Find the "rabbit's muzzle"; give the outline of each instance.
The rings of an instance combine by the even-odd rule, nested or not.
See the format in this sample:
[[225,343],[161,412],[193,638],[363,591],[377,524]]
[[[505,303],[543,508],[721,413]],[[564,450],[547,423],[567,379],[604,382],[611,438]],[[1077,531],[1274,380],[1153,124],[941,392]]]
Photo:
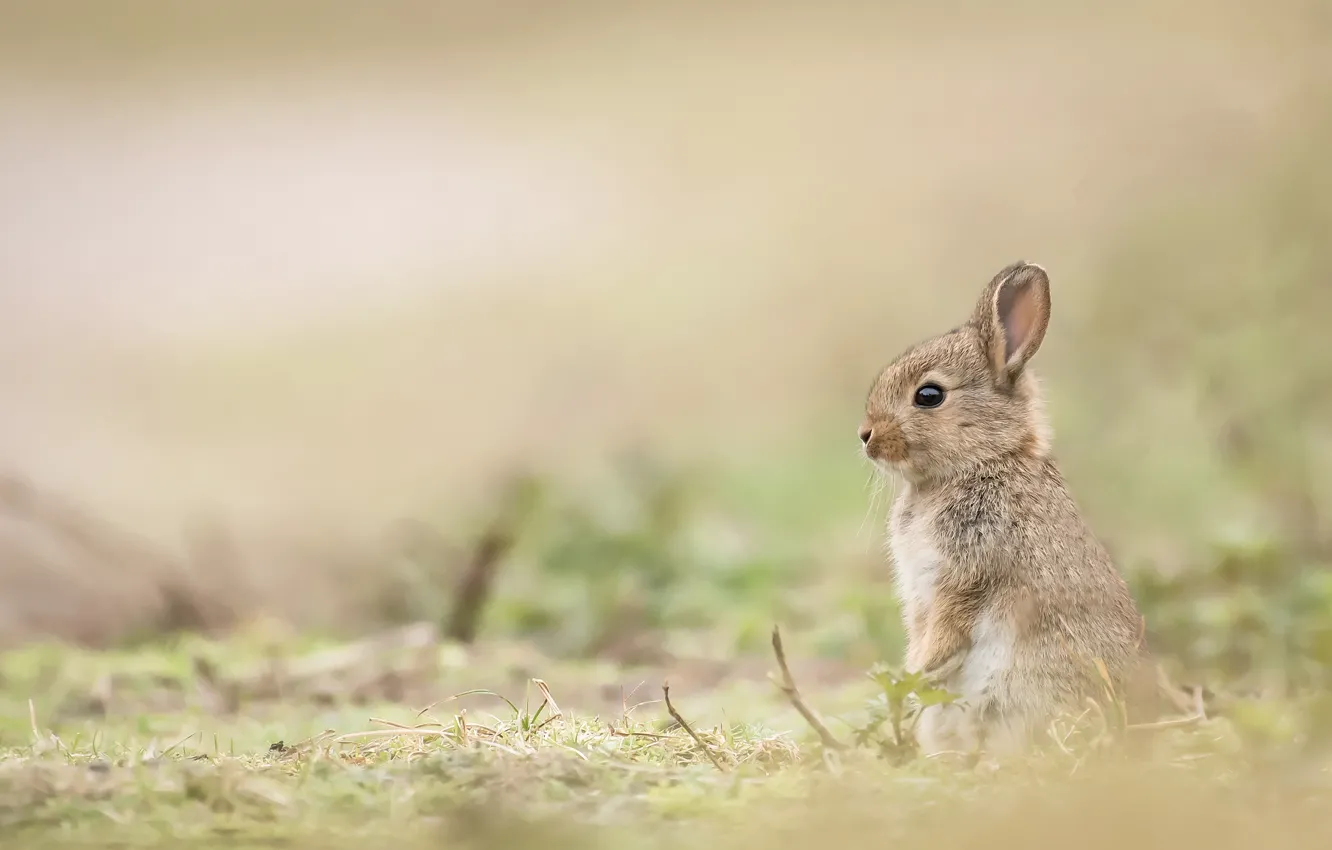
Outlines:
[[889,418],[881,420],[862,424],[859,433],[866,456],[876,463],[888,465],[898,465],[907,459],[907,444],[905,438],[896,422]]

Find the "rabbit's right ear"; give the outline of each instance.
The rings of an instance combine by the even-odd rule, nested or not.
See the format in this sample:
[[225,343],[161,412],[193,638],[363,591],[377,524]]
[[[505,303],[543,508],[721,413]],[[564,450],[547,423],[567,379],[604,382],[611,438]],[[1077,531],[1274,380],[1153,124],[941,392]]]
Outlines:
[[998,273],[986,288],[976,306],[972,321],[981,333],[996,381],[1001,386],[1011,386],[1042,342],[1050,317],[1049,275],[1040,266],[1018,261]]

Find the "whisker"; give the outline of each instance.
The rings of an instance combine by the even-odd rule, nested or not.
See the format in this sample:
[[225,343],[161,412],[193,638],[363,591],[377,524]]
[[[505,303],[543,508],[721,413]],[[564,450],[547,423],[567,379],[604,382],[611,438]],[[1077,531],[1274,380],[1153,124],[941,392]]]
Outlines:
[[866,510],[857,533],[859,537],[864,534],[866,529],[866,524],[872,516],[876,516],[879,512],[880,498],[883,494],[885,487],[885,476],[871,465],[865,487],[869,492]]

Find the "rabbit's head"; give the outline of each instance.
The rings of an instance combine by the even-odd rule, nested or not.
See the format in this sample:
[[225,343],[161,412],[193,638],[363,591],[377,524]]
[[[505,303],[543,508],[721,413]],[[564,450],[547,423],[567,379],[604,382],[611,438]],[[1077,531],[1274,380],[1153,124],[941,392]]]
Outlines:
[[1036,379],[1024,368],[1041,344],[1050,316],[1049,278],[1043,268],[1020,261],[1000,271],[985,288],[968,323],[911,347],[882,371],[869,394],[860,435],[866,454],[881,470],[899,472],[912,481],[943,480],[1003,458],[1023,454],[1042,456],[1049,452],[1049,434]]

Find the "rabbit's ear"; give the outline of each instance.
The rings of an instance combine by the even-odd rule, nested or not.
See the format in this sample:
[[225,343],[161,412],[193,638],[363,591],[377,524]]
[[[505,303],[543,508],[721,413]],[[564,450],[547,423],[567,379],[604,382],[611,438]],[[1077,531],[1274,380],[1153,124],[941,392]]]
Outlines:
[[1038,349],[1043,339],[1050,316],[1049,278],[1044,269],[1037,265],[1020,262],[1006,267],[989,284],[977,305],[973,320],[980,331],[987,348],[995,377],[1001,385],[1012,384]]

